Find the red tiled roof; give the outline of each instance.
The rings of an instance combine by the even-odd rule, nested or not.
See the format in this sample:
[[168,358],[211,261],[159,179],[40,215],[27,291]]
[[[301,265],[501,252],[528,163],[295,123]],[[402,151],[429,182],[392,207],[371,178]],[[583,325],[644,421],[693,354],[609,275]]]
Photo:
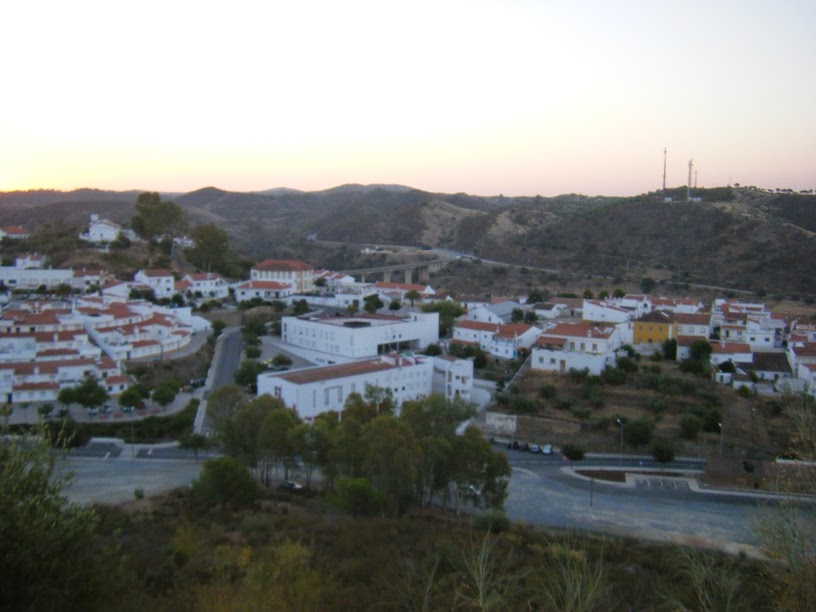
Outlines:
[[310,265],[298,260],[281,260],[267,259],[256,264],[252,269],[264,271],[287,271],[291,272],[300,271],[305,271],[314,270],[313,266]]
[[26,391],[49,390],[58,390],[60,387],[59,383],[55,382],[24,382],[26,383],[16,384],[13,387],[13,391]]
[[609,339],[615,328],[603,328],[586,323],[561,323],[552,328],[546,329],[544,333],[549,336],[557,336],[581,338]]
[[712,352],[721,354],[740,353],[750,353],[753,351],[748,343],[714,343],[712,346]]
[[14,225],[12,226],[3,227],[3,231],[7,234],[12,235],[26,235],[30,233],[22,227],[18,225]]
[[249,280],[236,285],[236,289],[248,289],[271,290],[291,289],[291,285],[281,283],[274,281],[269,281]]
[[673,323],[676,319],[675,313],[660,310],[656,310],[642,316],[635,320],[635,323],[646,323],[669,324]]
[[370,373],[385,371],[396,367],[388,362],[379,359],[370,360],[301,370],[276,375],[278,377],[295,384],[306,384],[319,381],[329,380]]
[[538,346],[564,346],[566,342],[566,338],[562,337],[555,337],[547,335],[542,335],[537,339],[536,344]]
[[697,325],[708,325],[710,322],[710,315],[697,313],[696,314],[676,313],[674,315],[674,320],[680,324],[690,325],[688,324]]
[[188,274],[187,276],[194,281],[213,281],[223,279],[220,275],[216,273],[196,273],[192,274]]

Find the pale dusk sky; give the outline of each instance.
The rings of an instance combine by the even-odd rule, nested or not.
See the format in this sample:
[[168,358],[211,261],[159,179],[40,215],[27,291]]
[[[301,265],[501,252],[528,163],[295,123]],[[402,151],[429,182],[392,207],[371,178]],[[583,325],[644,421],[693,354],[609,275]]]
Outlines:
[[689,158],[694,158],[699,187],[734,183],[797,189],[816,189],[816,0],[685,1],[629,0],[280,1],[27,0],[4,3],[0,10],[3,90],[0,96],[0,190],[83,187],[187,191],[210,185],[239,192],[281,187],[315,191],[346,183],[398,183],[430,191],[517,195],[597,194],[631,195],[661,188],[664,147],[668,148],[668,186],[685,185]]

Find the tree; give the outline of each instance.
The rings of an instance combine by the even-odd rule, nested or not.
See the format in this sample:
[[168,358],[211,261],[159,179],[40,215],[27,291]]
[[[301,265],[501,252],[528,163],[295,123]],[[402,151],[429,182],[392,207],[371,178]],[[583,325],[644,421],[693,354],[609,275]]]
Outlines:
[[612,294],[614,298],[619,299],[623,298],[626,294],[626,292],[621,288],[616,288],[613,290],[613,294]]
[[66,387],[60,390],[58,397],[58,401],[66,406],[73,403],[77,403],[86,408],[96,408],[100,406],[108,400],[108,395],[107,390],[98,383],[95,377],[87,376],[83,380],[79,385],[72,387]]
[[663,354],[664,358],[668,360],[672,360],[676,359],[677,349],[677,340],[673,338],[664,341],[663,346]]
[[446,336],[452,328],[456,318],[466,313],[465,307],[453,301],[443,300],[436,302],[422,305],[422,312],[435,312],[439,313],[439,336],[442,337]]
[[675,450],[673,445],[667,440],[656,440],[652,447],[652,454],[655,460],[661,463],[669,463],[673,461],[675,456]]
[[177,387],[172,383],[165,381],[158,384],[154,389],[152,393],[152,400],[157,403],[164,409],[174,400],[177,394]]
[[402,515],[411,505],[414,499],[414,485],[422,458],[422,453],[410,429],[393,416],[380,416],[362,428],[362,441],[365,449],[364,464],[365,472],[375,486],[384,496],[387,510],[392,514]]
[[413,308],[416,300],[420,300],[421,296],[420,292],[415,289],[411,289],[404,294],[404,298],[410,301],[412,309]]
[[511,314],[511,321],[514,323],[518,323],[524,320],[524,311],[520,308],[513,308]]
[[458,512],[462,500],[466,499],[478,506],[483,506],[493,509],[502,509],[507,495],[508,479],[512,471],[504,453],[495,453],[489,443],[477,428],[469,426],[462,435],[455,437],[453,447],[453,463],[451,475]]
[[629,444],[633,446],[642,446],[648,444],[651,440],[652,436],[653,426],[651,422],[644,418],[638,418],[627,421],[623,426],[623,431],[624,437]]
[[537,289],[533,289],[528,293],[527,300],[527,304],[534,304],[541,303],[545,301],[545,294]]
[[372,295],[368,296],[364,299],[364,309],[367,313],[372,314],[376,312],[379,309],[384,307],[384,304],[380,298],[376,293]]
[[227,276],[237,275],[237,268],[234,255],[230,249],[229,239],[225,230],[212,223],[198,224],[192,230],[190,236],[195,244],[193,248],[185,250],[185,255],[189,261],[202,270],[218,272]]
[[534,325],[538,321],[538,317],[534,310],[528,310],[524,316],[524,322],[530,325]]
[[680,421],[681,435],[684,439],[691,440],[695,439],[701,427],[701,419],[695,415],[690,413],[686,413],[681,416]]
[[242,361],[238,369],[234,374],[234,379],[236,384],[249,390],[254,393],[257,389],[257,377],[263,370],[262,365],[255,360],[249,359]]
[[305,299],[296,300],[293,304],[293,313],[298,316],[308,313],[310,309],[309,308],[308,304]]
[[389,304],[389,310],[393,311],[397,311],[401,309],[402,307],[400,301],[395,299],[396,300],[392,300]]
[[325,277],[318,277],[314,282],[315,287],[323,288],[327,286],[327,281]]
[[0,447],[0,574],[4,578],[0,586],[0,608],[8,610],[92,609],[114,607],[114,601],[106,601],[117,563],[93,535],[99,518],[92,508],[69,503],[63,492],[71,477],[55,469],[57,460],[43,430],[37,429],[25,439],[14,436],[8,436]]
[[294,460],[294,453],[293,438],[288,434],[301,422],[295,411],[285,407],[279,399],[266,395],[252,401],[257,402],[263,401],[268,403],[264,410],[265,414],[259,431],[261,452],[266,462],[282,463],[284,471],[284,480],[289,480],[289,471]]
[[372,515],[377,513],[380,509],[382,505],[382,496],[378,495],[369,480],[365,478],[346,478],[338,481],[337,486],[337,498],[340,505],[344,510],[352,514],[352,518],[356,518],[360,515]]
[[173,236],[177,235],[184,230],[186,223],[182,209],[172,201],[162,201],[160,195],[155,192],[144,192],[137,197],[136,208],[136,215],[132,218],[131,226],[137,234],[148,240],[166,234]]
[[589,288],[585,288],[583,292],[582,297],[585,299],[590,299],[590,300],[594,298],[594,296],[593,292]]
[[209,440],[203,435],[190,431],[179,439],[179,446],[182,448],[193,451],[194,453],[196,463],[198,463],[199,455],[199,451],[206,449],[209,445]]
[[220,504],[221,510],[225,511],[228,503],[239,507],[250,505],[257,499],[260,493],[258,485],[244,466],[232,457],[223,457],[215,459],[207,460],[203,465],[200,477],[192,483],[192,493],[203,502],[209,504]]
[[641,279],[640,285],[641,291],[645,294],[649,294],[655,288],[656,284],[656,280],[650,277],[645,277]]

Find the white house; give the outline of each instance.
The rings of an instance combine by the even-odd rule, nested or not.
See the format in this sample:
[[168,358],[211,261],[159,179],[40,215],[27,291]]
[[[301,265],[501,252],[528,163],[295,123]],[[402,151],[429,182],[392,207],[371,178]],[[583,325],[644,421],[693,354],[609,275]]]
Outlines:
[[533,312],[535,313],[538,319],[553,320],[560,316],[566,307],[565,305],[548,302],[534,304],[532,307]]
[[712,365],[717,366],[729,361],[736,365],[741,364],[751,364],[753,360],[753,353],[750,345],[746,343],[721,341],[712,343],[712,351],[710,359]]
[[381,282],[376,282],[373,287],[381,296],[386,301],[394,300],[405,301],[405,295],[411,291],[415,291],[420,295],[420,299],[432,298],[436,292],[430,285],[413,284],[409,283]]
[[118,224],[112,221],[105,219],[100,219],[97,214],[91,214],[90,221],[87,232],[79,234],[80,239],[97,244],[112,242],[117,239],[122,231],[122,227]]
[[708,339],[711,334],[711,318],[710,314],[704,313],[697,313],[693,314],[685,313],[675,313],[674,318],[676,325],[677,337],[683,336],[692,337],[696,339]]
[[200,296],[204,298],[217,299],[223,299],[229,296],[229,285],[219,274],[213,273],[197,273],[184,275],[183,280],[189,283],[189,290],[195,296]]
[[61,285],[72,286],[74,273],[72,269],[57,269],[19,268],[15,266],[0,266],[0,283],[11,289],[35,290],[42,286],[52,291]]
[[649,296],[645,294],[627,294],[618,300],[618,305],[623,308],[632,311],[635,319],[647,314],[653,310],[652,302]]
[[433,391],[443,394],[449,400],[459,398],[465,401],[470,401],[474,377],[472,360],[461,359],[448,355],[441,355],[433,358],[434,370]]
[[478,321],[460,320],[454,324],[452,343],[472,344],[496,357],[507,359],[515,359],[519,354],[519,349],[530,349],[541,332],[538,328],[525,324],[505,324],[487,323]]
[[46,256],[44,255],[31,254],[17,255],[15,262],[15,267],[22,269],[41,269],[45,268]]
[[572,369],[579,370],[588,369],[591,374],[598,375],[606,368],[616,364],[616,350],[621,346],[617,326],[600,326],[584,323],[562,323],[552,328],[546,329],[538,339],[532,351],[531,368],[547,371],[565,373]]
[[307,315],[300,317],[283,317],[281,323],[281,340],[289,345],[287,349],[304,358],[316,363],[326,364],[343,363],[357,359],[370,358],[394,351],[404,351],[419,350],[438,341],[439,313],[426,313],[412,312],[403,316],[360,314],[352,316],[321,316]]
[[294,293],[294,289],[291,285],[275,281],[259,280],[250,280],[234,284],[232,287],[235,295],[235,300],[239,303],[257,298],[266,301],[282,300],[290,296]]
[[397,407],[407,400],[417,399],[432,393],[433,359],[425,356],[405,356],[397,354],[386,354],[376,358],[348,363],[314,367],[280,373],[260,373],[257,380],[258,395],[267,394],[281,399],[286,406],[295,409],[301,418],[310,420],[322,413],[330,411],[342,412],[346,400],[351,393],[364,394],[367,386],[373,386],[389,390]]
[[582,317],[583,321],[596,322],[603,324],[610,323],[622,323],[633,319],[633,311],[621,307],[606,301],[584,299]]
[[167,269],[144,269],[137,272],[134,276],[134,282],[148,287],[153,290],[156,298],[170,298],[175,292],[175,280],[171,271]]
[[30,235],[29,231],[24,228],[20,226],[15,225],[13,226],[7,226],[0,229],[0,239],[7,238],[16,240],[25,239],[31,236]]

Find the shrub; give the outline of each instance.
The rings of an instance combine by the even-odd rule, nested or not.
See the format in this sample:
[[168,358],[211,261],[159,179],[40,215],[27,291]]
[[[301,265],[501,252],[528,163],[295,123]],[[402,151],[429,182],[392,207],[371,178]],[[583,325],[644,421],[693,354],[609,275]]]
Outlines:
[[136,500],[140,500],[144,498],[145,494],[143,488],[136,488],[134,491],[134,497]]
[[541,385],[539,389],[539,394],[542,398],[547,399],[554,399],[557,394],[557,390],[555,386],[548,383],[546,383]]
[[714,433],[718,433],[720,430],[720,424],[722,421],[722,416],[719,410],[715,408],[708,408],[703,412],[702,423],[702,427],[705,432]]
[[569,410],[574,406],[574,401],[570,398],[564,397],[560,397],[556,402],[556,408],[560,410]]
[[592,408],[599,409],[604,407],[605,403],[604,397],[599,391],[594,391],[589,393],[587,398]]
[[589,372],[588,368],[584,368],[580,370],[574,369],[576,368],[571,368],[568,373],[570,379],[576,382],[581,382],[589,376]]
[[562,454],[569,459],[577,461],[583,459],[585,455],[585,450],[579,445],[572,443],[568,443],[563,445],[562,450]]
[[638,365],[634,358],[627,356],[619,356],[616,361],[616,367],[626,372],[636,372],[638,368]]
[[665,399],[661,398],[651,398],[649,401],[649,406],[656,414],[660,414],[667,409],[667,404]]
[[657,440],[652,447],[652,454],[655,460],[661,463],[668,463],[674,460],[675,452],[673,445],[669,441],[663,440]]
[[611,385],[623,385],[626,381],[626,370],[618,368],[607,368],[603,373],[601,377],[604,382]]
[[653,426],[651,422],[644,418],[638,418],[625,423],[623,427],[624,436],[627,442],[633,446],[642,446],[648,444],[651,440],[652,436]]
[[695,416],[694,414],[686,413],[681,416],[680,421],[681,435],[684,439],[691,440],[695,439],[702,426],[702,423],[699,417]]
[[488,531],[495,534],[501,533],[509,530],[511,526],[509,518],[501,511],[493,510],[477,517],[472,521],[475,528],[481,531]]
[[585,419],[589,417],[592,413],[591,409],[583,406],[573,406],[571,409],[571,413],[577,418],[581,419]]
[[256,359],[260,357],[263,351],[257,346],[248,346],[245,351],[247,359]]
[[751,392],[750,388],[746,385],[742,384],[737,390],[738,395],[739,395],[746,398],[751,396]]

